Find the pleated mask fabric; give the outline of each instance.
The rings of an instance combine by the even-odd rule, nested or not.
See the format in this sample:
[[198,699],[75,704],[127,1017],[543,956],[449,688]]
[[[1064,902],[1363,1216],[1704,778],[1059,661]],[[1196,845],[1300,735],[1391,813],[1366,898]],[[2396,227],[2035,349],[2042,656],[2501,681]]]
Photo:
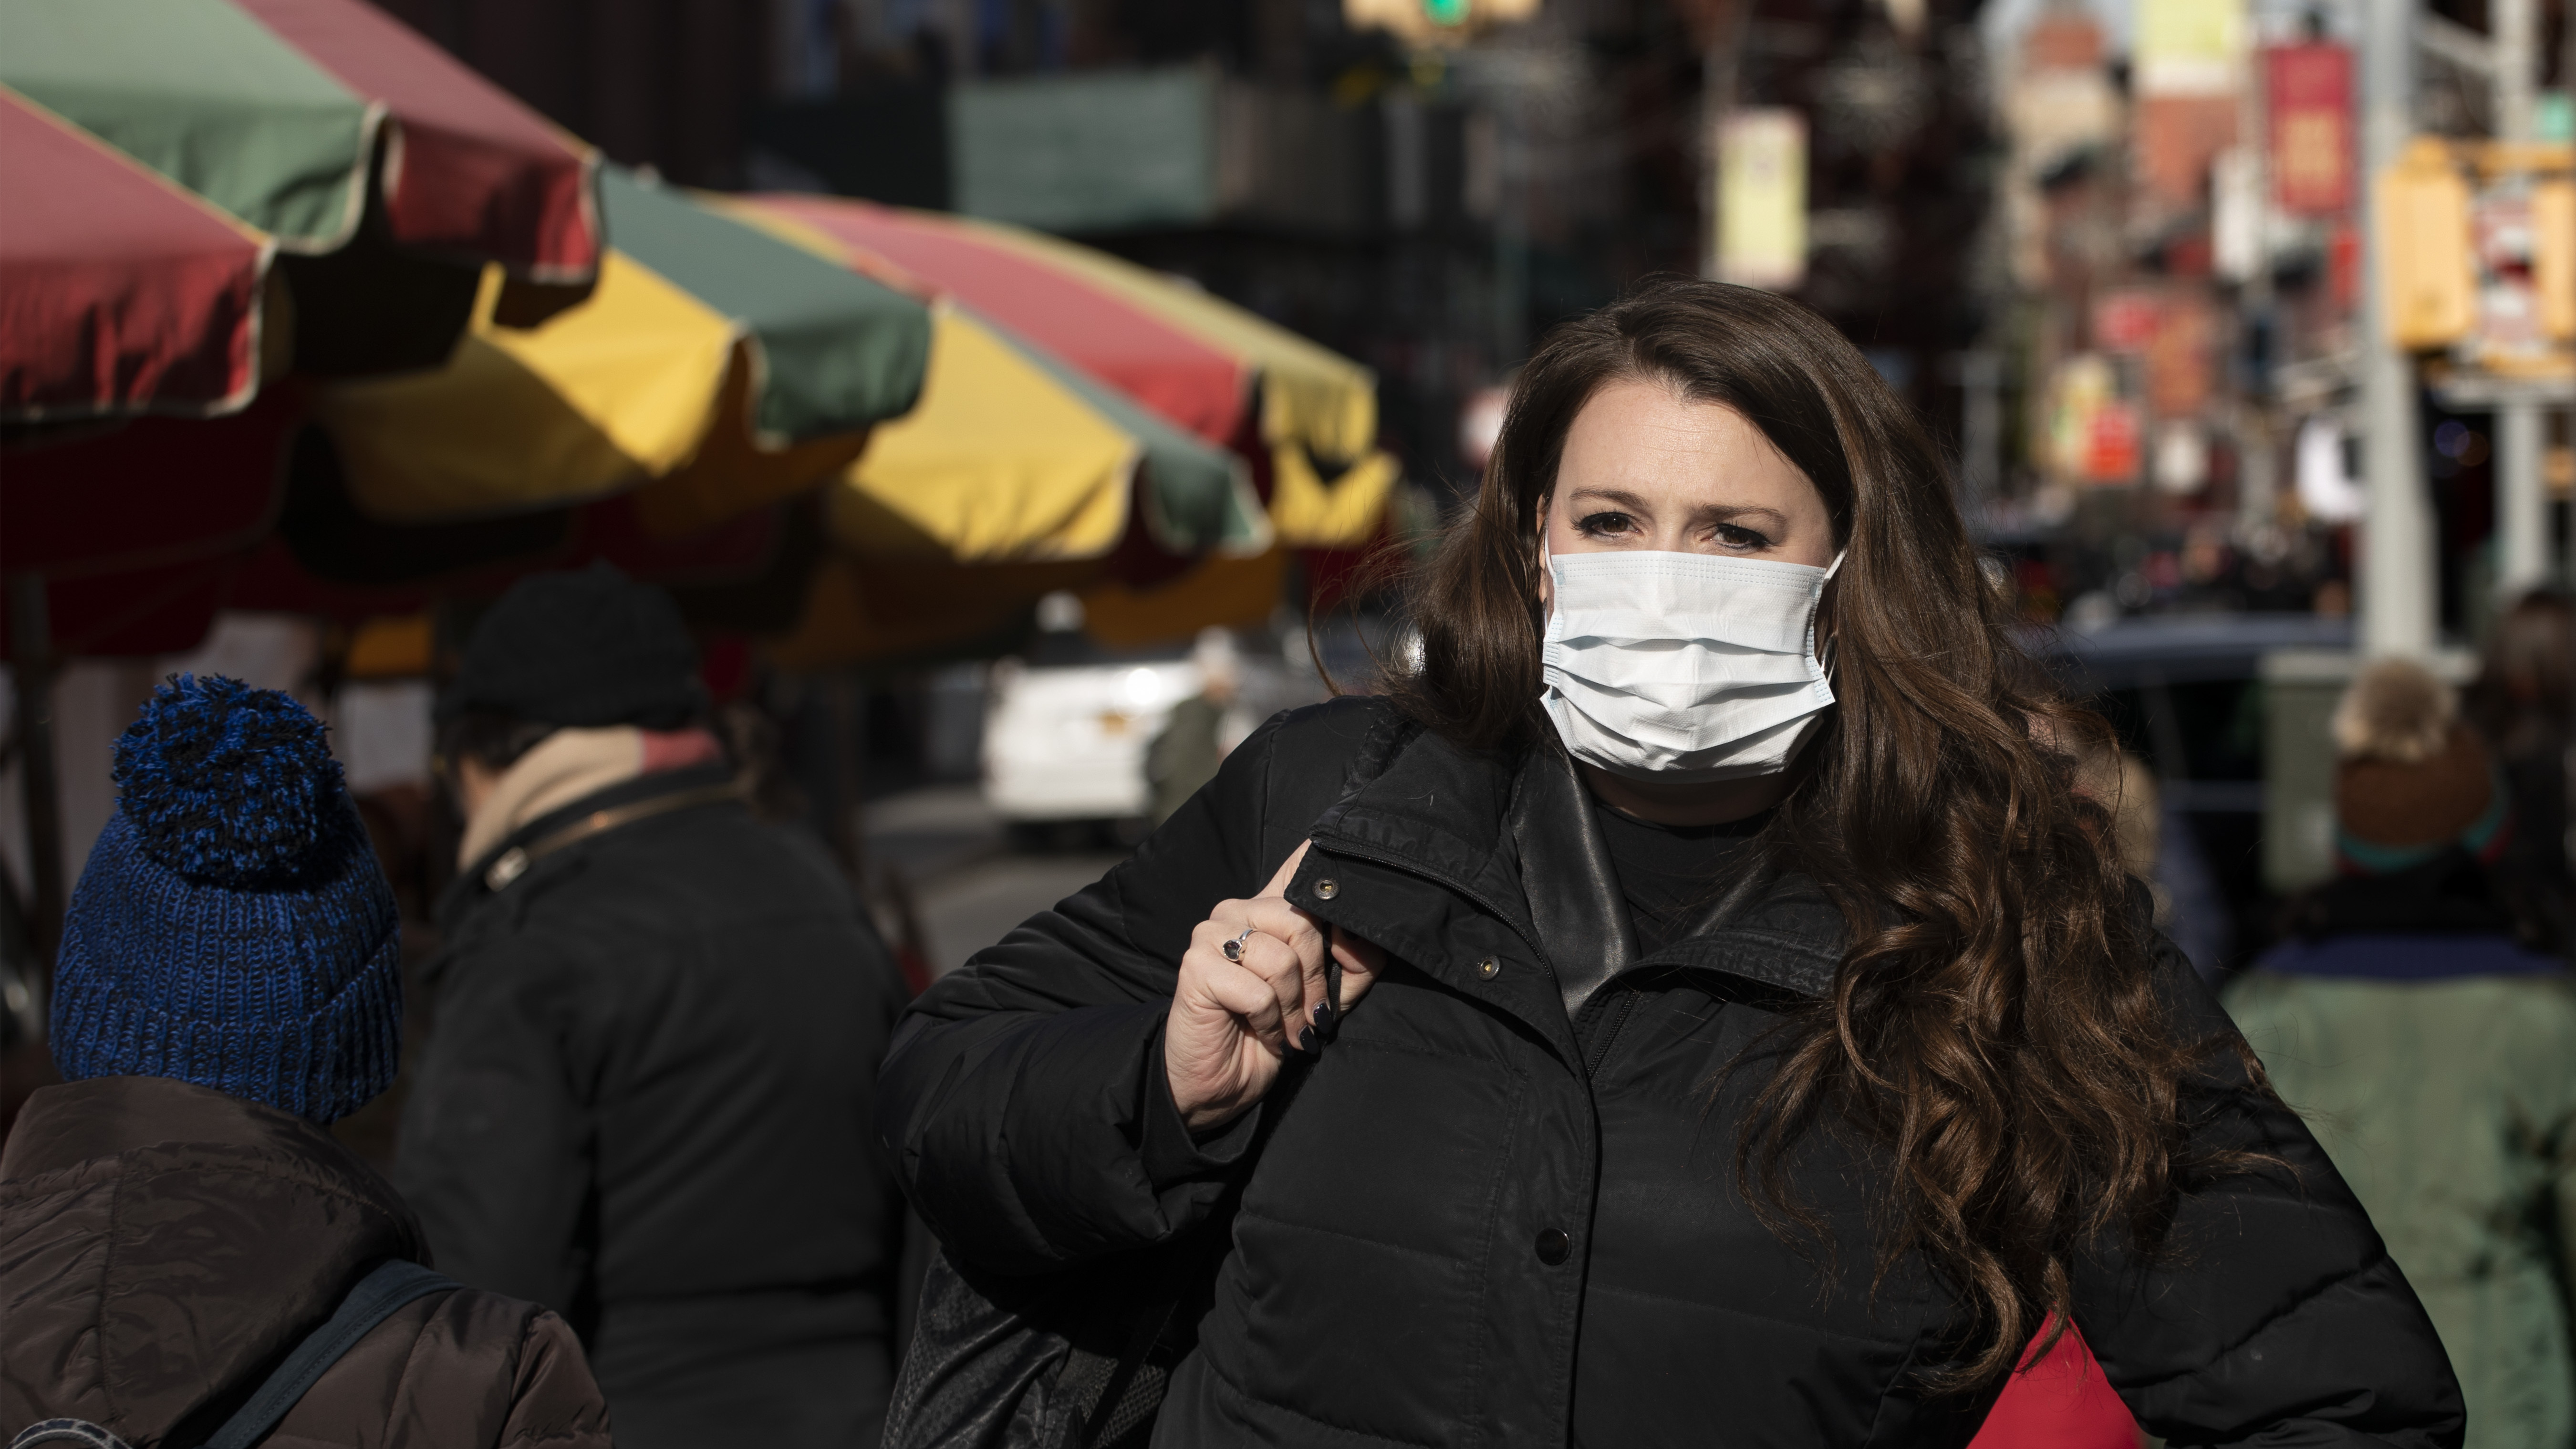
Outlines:
[[1705,783],[1772,774],[1786,769],[1835,703],[1827,666],[1815,648],[1815,618],[1823,589],[1842,559],[1825,568],[1776,561],[1661,551],[1620,550],[1548,556],[1554,599],[1543,640],[1544,708],[1573,757],[1625,777],[1658,782]]

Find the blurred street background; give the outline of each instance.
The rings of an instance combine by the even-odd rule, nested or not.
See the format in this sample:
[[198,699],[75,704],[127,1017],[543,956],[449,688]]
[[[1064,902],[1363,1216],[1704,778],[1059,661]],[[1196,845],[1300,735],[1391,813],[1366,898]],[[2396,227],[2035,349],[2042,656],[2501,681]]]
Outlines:
[[[1198,773],[1272,710],[1355,687],[1402,637],[1359,568],[1374,551],[1415,549],[1475,489],[1514,368],[1549,327],[1661,272],[1777,288],[1828,316],[1950,443],[1963,503],[2042,658],[2120,727],[2137,866],[2204,972],[2235,969],[2273,941],[2280,902],[2332,870],[2328,711],[2364,655],[2412,654],[2463,683],[2514,598],[2567,583],[2576,289],[2568,0],[381,0],[367,24],[319,39],[258,17],[205,64],[148,34],[102,34],[59,52],[0,35],[9,122],[62,154],[12,142],[9,187],[122,186],[140,162],[236,223],[203,241],[207,282],[115,368],[28,329],[9,341],[0,499],[10,698],[0,803],[8,1045],[32,1044],[65,893],[113,804],[108,748],[155,680],[188,668],[292,690],[327,718],[424,952],[456,843],[429,761],[429,701],[475,616],[519,573],[604,559],[671,588],[699,634],[724,733],[770,809],[832,845],[924,980],[1102,871]],[[254,101],[314,79],[393,129],[307,138],[356,180],[325,205],[151,148],[170,117],[238,72]],[[89,277],[122,255],[48,219],[10,242]],[[152,116],[102,75],[167,75]]]

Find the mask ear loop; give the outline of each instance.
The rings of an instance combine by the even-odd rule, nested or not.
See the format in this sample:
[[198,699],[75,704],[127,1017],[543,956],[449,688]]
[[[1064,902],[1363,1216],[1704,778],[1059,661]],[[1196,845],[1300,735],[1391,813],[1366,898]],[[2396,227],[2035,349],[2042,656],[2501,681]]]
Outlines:
[[1819,669],[1830,689],[1833,683],[1836,639],[1828,635],[1820,651],[1815,644],[1816,624],[1821,611],[1824,587],[1830,584],[1848,553],[1846,549],[1837,552],[1819,584],[1816,604],[1811,612],[1809,631],[1809,653],[1818,660]]
[[1543,522],[1535,542],[1535,562],[1540,575],[1551,584],[1550,590],[1532,601],[1539,614],[1542,635],[1552,620],[1554,611],[1554,586],[1557,582],[1553,573],[1553,556],[1548,544],[1547,532]]

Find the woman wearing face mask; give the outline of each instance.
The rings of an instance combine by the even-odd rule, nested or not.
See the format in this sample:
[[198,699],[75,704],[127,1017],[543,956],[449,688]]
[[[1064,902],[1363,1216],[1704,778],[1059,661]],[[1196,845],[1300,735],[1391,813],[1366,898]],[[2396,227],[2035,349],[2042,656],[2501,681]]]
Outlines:
[[2457,1445],[2458,1392],[2427,1321],[2358,1206],[2147,913],[2054,742],[2089,721],[2029,685],[1923,430],[1844,339],[1795,305],[1747,289],[1677,282],[1560,330],[1524,368],[1484,489],[1416,583],[1419,663],[1388,689],[1274,719],[1128,861],[936,985],[916,1004],[888,1060],[880,1122],[914,1200],[954,1257],[1003,1275],[1045,1272],[1166,1244],[1221,1213],[1231,1236],[1153,1429],[1154,1445],[1963,1445],[2033,1337],[2071,1319],[2147,1431],[2183,1443]]

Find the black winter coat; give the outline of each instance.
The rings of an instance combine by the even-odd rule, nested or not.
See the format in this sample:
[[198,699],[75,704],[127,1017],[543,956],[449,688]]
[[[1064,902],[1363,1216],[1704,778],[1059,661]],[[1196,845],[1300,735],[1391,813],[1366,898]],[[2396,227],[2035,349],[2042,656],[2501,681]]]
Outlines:
[[[848,887],[821,848],[725,800],[634,820],[547,855],[495,892],[478,865],[440,903],[448,941],[428,972],[433,1019],[405,1107],[395,1178],[419,1212],[443,1272],[555,1307],[580,1331],[626,1449],[755,1444],[781,1449],[873,1442],[889,1386],[903,1207],[870,1131],[876,1070],[906,993],[899,972]],[[720,768],[656,774],[602,791],[516,831],[492,856],[590,815],[723,783]]]
[[[1617,884],[1572,766],[1552,748],[1510,762],[1472,756],[1400,722],[1383,702],[1346,700],[1281,717],[1237,750],[1213,784],[1100,882],[1034,918],[924,994],[902,1026],[881,1087],[881,1123],[915,1204],[952,1252],[999,1272],[1040,1272],[1160,1242],[1193,1226],[1238,1182],[1231,1242],[1196,1348],[1174,1373],[1155,1444],[1908,1446],[1964,1444],[1992,1397],[1931,1395],[1921,1377],[1954,1362],[1962,1306],[1920,1262],[1907,1261],[1872,1294],[1865,1183],[1885,1170],[1873,1156],[1811,1138],[1794,1167],[1796,1191],[1827,1217],[1837,1278],[1759,1225],[1732,1178],[1733,1125],[1764,1078],[1758,1066],[1720,1079],[1792,1002],[1824,992],[1840,959],[1841,922],[1810,883],[1749,868],[1697,934],[1633,963]],[[2106,1373],[2150,1431],[2182,1444],[2458,1445],[2459,1395],[2432,1328],[2365,1217],[2302,1125],[2229,1064],[2196,1093],[2197,1142],[2277,1153],[2293,1170],[2228,1177],[2181,1201],[2169,1262],[2140,1266],[2106,1246],[2081,1271],[2076,1318]],[[1310,836],[1289,900],[1386,947],[1391,967],[1313,1062],[1293,1061],[1260,1108],[1199,1144],[1182,1129],[1161,1072],[1160,1029],[1190,932],[1219,898],[1249,896]],[[2233,1032],[2186,964],[2165,951],[2169,998],[2193,1035]]]

